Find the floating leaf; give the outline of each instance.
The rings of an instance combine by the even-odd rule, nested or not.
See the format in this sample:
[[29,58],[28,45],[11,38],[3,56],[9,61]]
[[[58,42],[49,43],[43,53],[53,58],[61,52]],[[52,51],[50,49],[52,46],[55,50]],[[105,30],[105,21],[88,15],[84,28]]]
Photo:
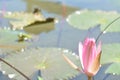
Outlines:
[[[41,76],[43,79],[44,80],[57,80],[64,79],[66,80],[73,77],[79,73],[79,72],[70,66],[64,59],[62,55],[62,53],[66,55],[70,60],[78,66],[79,66],[80,62],[79,59],[77,59],[75,55],[72,55],[72,52],[69,51],[68,53],[64,53],[63,50],[65,49],[51,48],[36,48],[32,49],[28,49],[21,53],[19,51],[18,54],[11,54],[11,55],[6,57],[5,60],[12,64],[17,68],[28,76],[32,76],[34,72],[37,72],[35,71],[40,70],[41,72]],[[20,77],[18,73],[14,71],[4,64],[2,64],[2,69],[6,71],[6,73],[14,73],[16,74],[15,78],[19,80],[22,79],[22,80],[24,79]]]
[[7,18],[9,18],[14,19],[10,21],[10,25],[11,24],[13,29],[23,29],[23,27],[27,26],[35,22],[36,21],[45,21],[45,18],[44,17],[40,12],[39,15],[35,15],[32,13],[18,12],[14,12],[10,14],[6,13],[4,17]]
[[[120,16],[120,14],[116,12],[112,11],[114,12],[110,11],[112,12],[98,11],[94,11],[85,10],[81,11],[77,11],[74,13],[68,16],[67,20],[69,24],[73,26],[74,27],[81,29],[88,29],[95,26],[99,24],[101,25],[101,29],[103,30],[107,25],[115,19]],[[117,32],[120,31],[120,26],[119,28],[120,22],[120,20],[117,21],[111,25],[111,28],[109,28],[106,30],[112,32],[115,31]]]
[[120,62],[120,51],[119,47],[120,49],[120,44],[104,44],[102,47],[102,51],[101,62],[102,64],[114,62]]
[[[0,29],[0,48],[5,49],[9,49],[18,50],[24,48],[28,45],[30,45],[26,42],[20,43],[18,41],[18,35],[22,32],[16,31],[15,31],[4,29]],[[23,33],[24,33],[24,32],[23,31]]]
[[52,18],[47,18],[45,19],[43,15],[40,13],[39,13],[36,15],[32,13],[15,12],[11,14],[6,14],[5,17],[7,18],[11,18],[16,20],[10,20],[10,24],[13,26],[11,26],[13,30],[16,29],[21,30],[22,29],[23,31],[23,28],[26,32],[34,34],[40,34],[42,32],[47,32],[54,29],[54,20],[56,19]]
[[46,21],[40,21],[42,22],[38,21],[34,22],[34,23],[29,25],[25,27],[24,28],[25,31],[29,33],[35,34],[39,34],[43,32],[48,32],[54,29],[55,28],[54,25],[55,25],[54,22],[54,18],[47,18]]
[[120,62],[118,63],[112,63],[108,68],[106,71],[106,73],[110,73],[114,75],[120,75]]
[[[34,14],[33,13],[21,12],[11,12],[11,14],[8,13],[4,14],[5,19],[6,18],[10,18],[14,20],[15,19],[19,21],[23,20],[29,20],[28,23],[31,19],[32,21],[37,20]],[[42,20],[41,21],[45,20],[44,16],[40,13],[38,14],[41,16],[38,16],[38,20]],[[26,21],[26,22],[27,22],[28,21]]]
[[120,49],[120,44],[104,44],[102,47],[102,52],[101,63],[103,64],[112,63],[108,68],[106,71],[106,73],[111,73],[114,74],[112,73],[116,74],[120,74],[120,68],[119,70],[120,64],[120,51],[119,47]]

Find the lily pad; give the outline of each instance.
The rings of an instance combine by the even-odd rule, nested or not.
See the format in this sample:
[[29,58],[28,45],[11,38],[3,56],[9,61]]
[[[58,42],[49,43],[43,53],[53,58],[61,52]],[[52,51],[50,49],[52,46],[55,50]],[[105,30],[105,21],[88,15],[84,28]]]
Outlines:
[[[4,29],[0,29],[0,48],[2,49],[6,49],[19,50],[23,48],[24,48],[29,45],[27,42],[23,42],[19,43],[18,40],[18,35],[22,32],[16,31],[15,31]],[[24,33],[24,32],[23,31],[23,33]]]
[[102,64],[114,62],[120,62],[120,51],[119,47],[120,49],[120,44],[104,44],[102,47],[102,51],[101,62]]
[[[62,53],[63,53],[77,65],[81,64],[80,63],[79,59],[77,59],[75,55],[72,55],[72,52],[68,51],[70,52],[65,53],[64,49],[54,48],[35,48],[31,49],[28,49],[21,53],[19,51],[18,54],[11,54],[11,55],[6,57],[5,60],[7,61],[13,65],[25,74],[30,77],[30,76],[34,75],[32,74],[38,70],[42,71],[41,72],[41,75],[43,79],[44,80],[68,80],[68,79],[73,77],[77,75],[79,72],[72,68],[64,59],[62,55]],[[21,74],[19,74],[4,64],[2,64],[2,70],[5,70],[7,74],[12,73],[16,74],[15,79],[20,80],[25,80],[20,76],[19,75]]]
[[120,48],[119,50],[120,44],[104,44],[102,47],[102,51],[101,62],[102,64],[113,63],[107,68],[109,69],[106,69],[105,73],[108,73],[120,75],[120,68],[119,70],[120,64]]
[[24,31],[28,32],[29,33],[35,34],[39,34],[43,32],[48,32],[53,30],[54,28],[55,30],[54,24],[55,26],[54,22],[54,18],[47,18],[46,21],[37,21],[32,24],[28,25],[29,26],[24,27]]
[[27,26],[37,21],[45,21],[45,18],[44,17],[40,12],[39,15],[36,15],[32,13],[18,12],[15,12],[11,13],[7,13],[3,16],[6,18],[9,18],[13,20],[10,20],[10,24],[11,24],[13,29],[23,29],[24,26]]
[[[120,16],[120,14],[114,11],[109,12],[101,11],[93,11],[87,10],[83,10],[81,11],[77,11],[74,13],[68,16],[67,20],[69,24],[73,26],[74,27],[78,28],[79,29],[88,29],[95,26],[99,24],[101,25],[101,30],[104,30],[107,25],[115,19]],[[107,30],[107,31],[112,32],[116,32],[120,31],[120,26],[119,28],[120,23],[120,19],[119,19],[111,25]]]
[[120,75],[120,62],[118,63],[112,63],[108,68],[106,71],[106,73],[110,73],[114,75]]

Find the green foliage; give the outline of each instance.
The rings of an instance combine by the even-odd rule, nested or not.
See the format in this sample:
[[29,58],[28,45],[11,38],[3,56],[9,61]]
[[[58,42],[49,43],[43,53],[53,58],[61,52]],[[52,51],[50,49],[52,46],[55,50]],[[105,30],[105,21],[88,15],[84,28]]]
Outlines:
[[13,31],[8,29],[0,29],[0,48],[3,49],[7,49],[18,50],[24,48],[29,45],[27,42],[22,43],[18,43],[17,39],[18,41],[18,35],[22,32],[17,31]]
[[[116,12],[110,12],[98,11],[94,11],[84,10],[82,11],[78,11],[70,15],[69,16],[67,19],[69,24],[73,26],[74,27],[81,29],[88,29],[95,26],[99,24],[101,25],[101,29],[103,30],[109,23],[115,19],[120,16],[120,14]],[[111,25],[111,27],[106,30],[111,32],[115,31],[120,31],[120,26],[119,28],[120,22],[120,20],[117,21]]]
[[105,44],[102,46],[102,50],[101,63],[104,64],[114,62],[120,62],[120,51],[119,47],[120,49],[120,44]]
[[101,63],[103,64],[112,63],[108,68],[106,71],[106,73],[109,73],[116,74],[120,75],[120,67],[119,69],[120,65],[120,51],[119,47],[120,49],[120,44],[105,44],[102,46],[102,50]]
[[114,75],[120,75],[120,62],[118,63],[112,63],[108,68],[106,71],[106,73],[112,73]]
[[9,30],[4,29],[0,29],[0,37],[1,35],[0,43],[3,43],[1,44],[5,43],[6,43],[6,44],[15,42],[16,39],[17,41],[17,36],[20,32]]
[[[40,34],[42,32],[48,32],[54,29],[54,18],[46,18],[40,13],[39,13],[36,15],[32,13],[18,12],[14,12],[10,14],[6,13],[4,17],[7,18],[12,18],[10,20],[10,24],[13,26],[11,26],[13,30],[17,30],[15,29],[19,30],[23,30],[24,28],[24,31],[28,32],[26,33],[36,34]],[[22,38],[21,41],[23,40]]]
[[35,22],[36,21],[45,21],[45,20],[44,16],[40,13],[39,12],[39,16],[37,16],[32,13],[18,12],[14,12],[10,14],[7,13],[3,16],[6,18],[10,18],[11,19],[10,22],[11,26],[12,24],[13,29],[23,29],[23,27],[27,26]]
[[[21,53],[22,52],[16,52],[19,54],[12,54],[6,57],[5,60],[12,64],[13,65],[21,71],[28,76],[34,75],[34,72],[38,71],[36,70],[41,70],[41,74],[43,79],[46,80],[58,80],[63,79],[68,80],[68,79],[73,77],[77,75],[77,74],[81,72],[79,72],[72,68],[64,59],[62,55],[63,52],[71,61],[72,61],[77,65],[81,64],[80,63],[79,59],[74,55],[72,55],[72,52],[65,53],[64,50],[65,49],[53,48],[35,48],[31,49],[28,49]],[[23,78],[15,71],[10,68],[4,64],[2,64],[2,69],[6,71],[7,74],[12,73],[16,74],[15,79],[18,79],[19,80]]]

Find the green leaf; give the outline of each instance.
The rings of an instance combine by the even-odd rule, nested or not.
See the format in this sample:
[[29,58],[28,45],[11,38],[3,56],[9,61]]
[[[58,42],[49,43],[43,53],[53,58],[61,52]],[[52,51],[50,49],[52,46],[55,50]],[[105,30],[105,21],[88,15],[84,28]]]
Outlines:
[[102,50],[101,63],[103,64],[112,63],[108,68],[105,73],[110,73],[119,75],[120,73],[120,67],[119,69],[120,65],[120,44],[105,44],[102,46]]
[[37,16],[32,13],[27,13],[23,12],[25,13],[21,12],[14,12],[10,14],[8,14],[6,13],[4,17],[7,18],[12,18],[10,20],[10,24],[13,26],[11,26],[13,30],[18,29],[19,30],[24,29],[24,31],[26,31],[28,33],[36,34],[40,34],[42,32],[48,32],[54,29],[55,28],[54,25],[54,20],[56,19],[52,18],[45,18],[40,12],[38,16],[37,14]]
[[117,74],[115,75],[120,75],[120,62],[118,63],[113,63],[109,66],[105,72],[106,73],[112,73],[113,75]]
[[23,29],[23,27],[27,26],[37,21],[45,21],[45,20],[44,16],[40,13],[39,12],[39,16],[36,17],[33,13],[17,12],[14,12],[10,14],[7,13],[3,16],[6,18],[11,18],[10,23],[11,24],[13,29]]
[[106,44],[102,45],[102,51],[101,60],[101,64],[104,64],[114,62],[120,62],[120,51],[119,47],[120,49],[120,44]]
[[31,45],[26,42],[20,43],[18,41],[18,35],[21,33],[26,34],[26,33],[18,31],[14,31],[6,28],[7,29],[0,29],[0,48],[3,49],[7,49],[5,50],[9,49],[16,50],[22,50],[20,49],[27,47],[25,46]]
[[[41,70],[41,74],[43,79],[46,80],[56,80],[63,79],[68,80],[68,79],[73,77],[80,73],[81,72],[79,72],[70,66],[64,59],[62,55],[62,53],[66,55],[72,62],[78,66],[80,65],[80,62],[76,55],[73,55],[73,53],[71,51],[63,49],[55,48],[35,48],[31,49],[28,49],[21,53],[22,52],[16,52],[19,54],[12,54],[6,57],[5,56],[5,60],[12,64],[13,65],[21,71],[28,76],[34,75],[32,74],[38,70]],[[16,74],[15,78],[19,80],[21,80],[22,79],[17,72],[13,70],[4,64],[2,64],[2,69],[6,71],[6,73],[14,73]],[[68,51],[67,53],[64,51]]]
[[[88,29],[97,25],[99,24],[102,26],[100,26],[102,30],[111,22],[115,19],[120,16],[120,14],[116,12],[112,12],[111,10],[111,12],[99,11],[94,11],[85,10],[81,11],[77,11],[74,13],[68,16],[67,20],[69,24],[73,26],[74,27],[78,28],[79,29]],[[107,31],[112,32],[116,31],[116,32],[120,31],[120,26],[119,28],[120,23],[120,19],[118,20],[114,23],[112,24],[110,28],[107,29]]]
[[47,32],[54,30],[52,29],[55,29],[55,26],[54,21],[50,21],[46,22],[48,21],[42,22],[37,22],[37,21],[33,23],[25,27],[24,26],[24,31],[28,32],[26,33],[39,34],[44,32],[48,33]]

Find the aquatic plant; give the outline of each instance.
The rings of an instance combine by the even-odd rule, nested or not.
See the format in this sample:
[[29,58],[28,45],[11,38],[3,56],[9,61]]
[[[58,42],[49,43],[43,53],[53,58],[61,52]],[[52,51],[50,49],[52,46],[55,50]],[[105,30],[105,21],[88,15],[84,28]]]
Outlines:
[[100,63],[101,51],[101,44],[100,42],[97,48],[96,47],[95,39],[91,38],[86,38],[83,44],[79,43],[79,54],[82,67],[83,72],[87,75],[89,80],[91,80],[92,76],[96,75],[96,74],[98,71],[100,67]]
[[26,33],[18,31],[13,31],[8,29],[10,28],[6,28],[4,29],[0,29],[0,48],[3,49],[10,50],[14,50],[15,51],[20,50],[27,47],[27,46],[31,44],[27,42],[19,43],[18,41],[19,37],[17,36],[22,33],[25,34],[26,34]]
[[[11,64],[15,66],[15,68],[16,68],[27,76],[32,80],[35,80],[32,78],[37,77],[35,78],[42,80],[40,79],[47,80],[58,80],[63,79],[68,80],[74,77],[78,74],[79,74],[79,72],[70,67],[66,62],[62,56],[62,54],[60,53],[62,53],[68,57],[70,59],[76,64],[79,66],[79,60],[76,55],[72,55],[74,54],[70,51],[65,49],[55,48],[38,48],[40,47],[36,48],[27,49],[23,52],[14,52],[14,53],[13,55],[11,51],[11,55],[7,56],[6,56],[4,60]],[[5,64],[2,64],[2,70],[6,72],[6,74],[11,74],[9,73],[15,74],[15,78],[14,76],[13,79],[22,80],[20,79],[25,80],[27,79],[22,76],[17,72],[9,67]]]
[[[82,55],[82,54],[85,55],[85,56],[82,56],[80,60],[81,61],[82,69],[81,71],[79,67],[78,66],[78,60],[76,59],[76,55],[75,54],[71,54],[71,52],[66,53],[59,49],[56,50],[52,49],[44,49],[44,51],[38,48],[25,50],[26,51],[22,53],[20,52],[16,53],[18,54],[13,54],[6,57],[5,60],[12,64],[16,67],[20,69],[21,71],[25,73],[29,76],[31,76],[33,72],[34,75],[35,70],[40,70],[42,73],[42,78],[41,75],[38,75],[37,78],[38,80],[42,80],[42,79],[46,80],[51,79],[51,80],[62,79],[68,79],[74,77],[74,76],[79,73],[77,72],[67,65],[63,59],[61,55],[62,52],[63,54],[63,56],[68,63],[74,68],[80,72],[82,71],[87,75],[89,80],[90,80],[92,76],[93,76],[98,72],[100,65],[99,60],[100,62],[101,48],[100,43],[99,46],[98,52],[96,48],[96,43],[99,39],[99,37],[104,33],[102,32],[97,38],[95,42],[95,39],[90,39],[92,38],[85,39],[84,43],[88,43],[87,46],[83,44],[83,45],[80,43],[79,47],[79,54]],[[11,72],[13,71],[7,67],[3,64],[2,65],[4,70],[6,70],[6,72]],[[111,70],[117,65],[118,68],[119,64],[119,63],[117,64],[115,63],[115,66],[113,64],[109,67],[108,71],[106,72],[110,72],[109,70],[109,69]],[[15,78],[24,80],[16,73],[17,72],[12,72],[16,74],[18,75]],[[96,56],[92,58],[85,53],[89,53],[91,55],[96,55]],[[112,60],[108,58],[107,59],[112,61],[115,60],[115,61],[116,62],[116,54]],[[111,23],[103,30],[105,30],[113,23]],[[90,58],[91,60],[89,61],[87,57],[86,59],[85,57],[86,56]],[[90,63],[90,68],[89,66],[86,61],[88,61],[88,63]],[[118,62],[119,62],[119,55],[117,58]],[[20,73],[15,67],[14,69]],[[80,51],[85,50],[85,52],[80,52]],[[83,66],[84,65],[88,65],[87,67]],[[104,20],[101,20],[101,22],[104,22]],[[89,69],[93,71],[89,72]],[[117,73],[119,74],[119,72],[117,69]],[[26,79],[30,80],[30,79],[26,77]],[[113,21],[113,22],[117,20],[118,18],[117,19]],[[85,47],[83,49],[82,46]],[[107,60],[106,61],[105,63],[107,63]],[[52,52],[53,54],[53,55],[51,54]],[[29,65],[26,64],[30,63],[29,64]],[[94,67],[98,66],[97,67],[97,68]],[[111,69],[110,69],[111,67],[113,68]],[[107,53],[107,55],[106,58],[108,55]],[[75,56],[71,56],[74,55],[75,55]],[[77,65],[74,64],[76,63]],[[9,63],[8,65],[10,66]],[[84,62],[85,60],[85,64]],[[114,72],[110,71],[112,72],[112,73]],[[93,45],[90,45],[91,44]],[[96,53],[93,53],[94,52]],[[96,57],[97,56],[99,57]],[[25,67],[27,68],[24,68]]]
[[[67,19],[66,19],[69,24],[73,26],[72,27],[78,28],[79,29],[86,30],[90,28],[94,27],[99,24],[102,31],[104,31],[104,29],[106,26],[108,24],[117,17],[119,17],[120,15],[120,14],[114,11],[108,11],[110,12],[104,11],[96,10],[98,11],[90,10],[79,10],[81,11],[77,11],[69,15]],[[120,23],[120,20],[116,21],[114,24],[110,25],[113,27],[112,28],[108,28],[107,31],[108,32],[119,32],[120,30],[119,25],[120,25],[119,21]]]
[[[81,69],[77,66],[68,58],[64,55],[63,57],[65,58],[65,59],[72,67],[80,72],[82,71],[83,72],[88,76],[88,80],[92,80],[92,77],[95,76],[98,71],[100,67],[100,64],[103,64],[101,63],[100,62],[102,49],[101,51],[101,43],[98,44],[98,48],[96,50],[96,45],[99,39],[104,32],[105,31],[110,27],[110,25],[117,21],[119,18],[120,20],[120,17],[118,17],[116,18],[108,24],[98,36],[96,39],[96,40],[93,38],[87,38],[85,39],[83,44],[82,45],[80,41],[79,46],[79,54],[80,60],[82,67],[82,69]],[[110,60],[109,63],[112,62],[116,62],[109,66],[109,67],[106,71],[106,73],[109,73],[120,74],[120,70],[115,70],[116,68],[120,66],[120,61],[118,57],[116,61],[115,58],[116,60],[116,57],[111,60],[110,57],[109,58],[109,59],[107,57],[107,61],[108,60]],[[106,58],[105,57],[104,60],[102,61],[106,61],[106,59]],[[113,54],[116,56],[118,53]],[[106,57],[109,55],[107,53],[107,56],[104,56]],[[106,52],[109,53],[109,50]]]

